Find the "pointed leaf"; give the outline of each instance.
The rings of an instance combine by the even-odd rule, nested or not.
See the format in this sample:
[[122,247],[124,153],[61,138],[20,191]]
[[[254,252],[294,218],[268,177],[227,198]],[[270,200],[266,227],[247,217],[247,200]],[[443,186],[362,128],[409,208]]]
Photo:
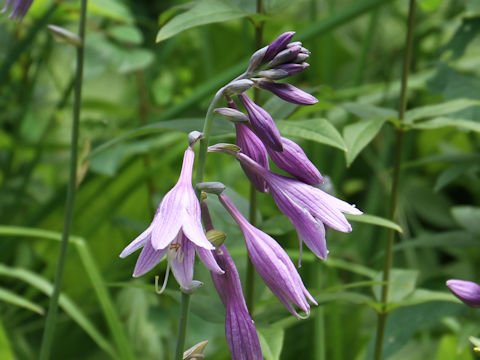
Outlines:
[[284,137],[294,137],[313,141],[331,146],[346,151],[347,148],[345,143],[335,127],[327,120],[322,118],[296,121],[278,121],[277,126]]
[[472,106],[480,106],[480,101],[471,99],[456,99],[453,100],[433,105],[429,105],[412,109],[407,111],[405,117],[405,121],[409,123],[413,122],[419,119],[437,117],[453,113],[460,111]]
[[247,16],[249,14],[239,9],[232,1],[212,0],[198,0],[191,9],[181,14],[176,16],[172,19],[164,26],[160,30],[157,35],[156,40],[157,43],[167,39],[181,32],[191,28],[212,23],[222,22]]
[[272,327],[268,328],[260,328],[257,330],[263,355],[266,360],[279,360],[283,345],[284,333],[284,329],[277,327]]
[[404,233],[402,229],[399,225],[392,221],[384,218],[373,215],[368,214],[356,215],[345,214],[346,218],[350,221],[365,223],[384,227],[392,229],[400,233]]
[[362,119],[383,119],[385,120],[391,118],[397,118],[397,111],[392,109],[380,107],[368,104],[358,103],[345,103],[340,105],[346,110],[353,114]]
[[40,306],[23,297],[3,288],[0,288],[0,302],[4,302],[27,309],[42,315],[44,314],[44,309]]
[[447,127],[455,127],[460,129],[464,129],[480,133],[480,123],[475,121],[468,120],[444,117],[439,117],[433,119],[413,124],[412,128],[422,130],[434,129],[438,128]]
[[348,125],[344,127],[343,132],[344,138],[347,145],[347,152],[345,153],[347,166],[350,166],[351,164],[361,151],[364,148],[370,143],[380,130],[386,119],[377,119],[365,120],[352,124]]

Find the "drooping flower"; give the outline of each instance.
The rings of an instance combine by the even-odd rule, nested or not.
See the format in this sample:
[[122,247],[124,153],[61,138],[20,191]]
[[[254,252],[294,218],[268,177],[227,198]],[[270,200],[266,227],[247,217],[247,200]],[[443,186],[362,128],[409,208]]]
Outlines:
[[[226,309],[225,332],[232,360],[263,360],[259,339],[253,320],[249,314],[243,293],[239,275],[236,267],[225,245],[220,245],[216,250],[212,251],[216,261],[225,272],[224,274],[219,274],[211,271],[211,276],[215,287]],[[214,229],[211,217],[206,202],[202,201],[201,205],[202,217],[206,229],[210,234]],[[218,193],[226,188],[216,183],[204,183],[202,185],[213,184],[202,188],[214,188],[219,189]]]
[[284,83],[276,83],[272,81],[265,80],[261,80],[256,81],[256,85],[261,88],[269,91],[285,101],[300,105],[313,105],[319,101],[313,96],[301,90],[290,84]]
[[[267,148],[268,154],[275,164],[281,169],[305,183],[312,185],[323,183],[323,178],[318,170],[308,158],[300,146],[291,140],[287,138],[282,137],[283,150],[282,152],[278,152],[271,149]],[[258,161],[243,150],[242,146],[239,145],[243,152],[258,163]],[[249,168],[242,164],[242,168],[247,169]]]
[[308,300],[313,304],[318,305],[315,300],[305,287],[300,276],[291,260],[281,246],[272,238],[267,234],[258,229],[249,223],[225,194],[219,194],[218,198],[239,226],[244,236],[249,256],[259,275],[274,294],[292,314],[298,318],[302,318],[295,309],[294,304],[308,316],[310,311],[310,307]]
[[243,103],[248,113],[252,129],[255,133],[263,142],[267,146],[277,151],[282,151],[283,147],[281,141],[281,137],[278,129],[273,119],[269,113],[261,107],[256,104],[245,94],[240,94],[239,97]]
[[469,306],[473,307],[478,308],[480,307],[480,285],[474,282],[470,281],[451,279],[446,282],[446,284],[449,288],[452,293],[463,302]]
[[7,0],[5,5],[3,9],[1,11],[0,9],[0,13],[4,13],[5,12],[11,7],[12,7],[12,11],[9,17],[12,18],[23,18],[26,14],[33,2],[33,0]]
[[201,219],[200,205],[192,185],[192,173],[195,153],[189,146],[184,154],[182,169],[177,184],[165,195],[160,204],[150,226],[123,250],[119,257],[124,258],[140,248],[144,247],[137,261],[133,276],[138,277],[149,271],[167,254],[168,261],[175,277],[182,288],[188,289],[192,282],[195,251],[204,264],[212,271],[220,274],[224,272],[217,264],[210,250],[215,248],[208,240],[202,228]]

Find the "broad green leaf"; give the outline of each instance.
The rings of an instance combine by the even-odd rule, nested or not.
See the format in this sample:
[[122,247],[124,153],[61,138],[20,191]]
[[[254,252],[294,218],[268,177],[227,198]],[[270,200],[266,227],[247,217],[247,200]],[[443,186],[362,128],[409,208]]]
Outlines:
[[123,3],[116,0],[90,0],[88,3],[88,11],[95,15],[99,15],[110,18],[114,20],[126,23],[133,23],[134,19],[131,14],[127,6]]
[[423,234],[403,242],[394,246],[394,251],[396,251],[408,248],[426,248],[437,247],[441,248],[450,247],[460,248],[461,247],[471,247],[473,248],[478,247],[479,237],[472,234],[472,233],[465,231],[446,231],[444,232],[428,234]]
[[412,109],[407,111],[405,115],[405,122],[410,123],[420,119],[438,117],[445,115],[454,113],[465,109],[474,106],[480,106],[480,101],[471,99],[456,99],[453,100],[433,105],[429,105]]
[[345,142],[337,130],[328,120],[321,118],[315,118],[317,119],[312,119],[297,121],[278,121],[277,126],[284,137],[295,137],[307,140],[309,140],[324,144],[346,151],[347,149]]
[[402,229],[399,225],[392,221],[384,218],[373,215],[368,214],[356,215],[345,214],[346,218],[350,221],[365,223],[384,227],[392,229],[400,233],[404,233]]
[[0,359],[5,360],[15,360],[15,357],[11,345],[4,327],[2,322],[0,320]]
[[397,302],[391,302],[388,306],[388,311],[395,309],[395,308],[409,306],[425,303],[437,301],[444,301],[448,302],[461,303],[454,295],[449,292],[445,291],[444,292],[425,289],[416,289],[408,296],[401,301]]
[[108,33],[111,37],[118,41],[125,43],[130,44],[140,45],[143,41],[143,34],[139,29],[134,26],[126,25],[119,25],[108,28]]
[[118,65],[117,70],[121,73],[127,73],[147,68],[147,67],[153,63],[154,59],[154,55],[152,51],[145,49],[128,49],[128,51],[119,52],[119,58],[115,59]]
[[[113,358],[117,358],[115,351],[107,339],[97,330],[95,326],[73,301],[65,295],[61,293],[59,300],[59,305],[97,344],[101,348]],[[50,296],[53,290],[52,284],[40,276],[35,273],[25,269],[8,267],[0,263],[0,276],[11,277],[25,282],[47,295]]]
[[432,12],[436,10],[440,7],[443,2],[443,0],[419,0],[418,3],[422,10],[426,12]]
[[[398,269],[394,269],[390,271],[389,297],[388,302],[398,302],[404,299],[408,296],[414,291],[416,282],[418,277],[418,270]],[[373,285],[373,291],[377,300],[381,300],[381,293],[382,285]],[[381,281],[383,276],[383,272],[379,272],[375,278],[376,281]]]
[[474,356],[472,354],[471,349],[467,347],[463,347],[463,349],[459,349],[459,340],[457,335],[448,334],[441,337],[438,347],[437,351],[436,356],[433,360],[449,360],[453,359],[458,360],[474,360]]
[[472,233],[480,236],[480,207],[466,206],[457,206],[452,208],[452,214],[456,222],[460,224],[463,228]]
[[283,345],[284,333],[284,329],[277,327],[271,327],[267,328],[257,328],[258,333],[263,356],[264,356],[265,360],[279,360],[281,353]]
[[191,28],[203,25],[236,19],[247,16],[248,14],[237,7],[232,1],[223,0],[198,0],[192,8],[181,14],[176,16],[164,25],[157,34],[156,41],[157,43],[167,39],[181,32]]
[[412,127],[414,129],[424,130],[441,128],[444,127],[454,127],[468,130],[480,133],[480,122],[473,121],[469,120],[452,118],[444,117],[439,117],[433,119],[413,124]]
[[387,108],[380,107],[368,104],[347,102],[342,104],[341,107],[358,117],[362,119],[372,120],[373,119],[381,119],[385,120],[391,118],[397,118],[397,111]]
[[384,119],[373,119],[369,120],[365,120],[352,124],[345,126],[343,130],[343,134],[347,147],[347,151],[345,154],[347,166],[350,166],[359,153],[369,144],[378,133],[386,120]]
[[435,183],[434,190],[438,192],[441,189],[465,174],[468,170],[474,168],[473,164],[465,163],[459,163],[451,166],[442,172],[437,178]]
[[45,310],[40,306],[21,296],[6,289],[0,287],[0,302],[5,302],[13,305],[18,306],[37,313],[43,315]]

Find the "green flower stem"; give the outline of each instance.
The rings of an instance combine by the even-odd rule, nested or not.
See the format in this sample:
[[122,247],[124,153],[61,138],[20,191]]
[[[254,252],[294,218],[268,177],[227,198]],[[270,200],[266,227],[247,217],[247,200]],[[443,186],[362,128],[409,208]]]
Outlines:
[[[393,263],[393,249],[395,232],[389,228],[387,235],[383,276],[383,282],[381,295],[382,309],[378,312],[377,330],[374,360],[382,360],[384,335],[386,322],[388,314],[387,310],[389,290],[390,271]],[[409,8],[405,54],[404,54],[402,74],[402,81],[399,110],[399,119],[402,123],[405,115],[407,100],[407,89],[411,55],[413,40],[413,35],[415,11],[415,0],[410,0]],[[404,129],[397,129],[395,140],[395,154],[389,214],[389,219],[394,220],[398,197],[401,164],[404,133]]]
[[181,303],[181,311],[179,327],[178,335],[177,340],[175,360],[182,360],[183,358],[184,349],[186,336],[186,332],[188,320],[189,311],[190,303],[190,294],[182,292]]
[[55,276],[53,292],[50,298],[50,302],[42,340],[39,359],[44,360],[49,359],[52,346],[58,308],[58,303],[63,277],[66,257],[73,215],[76,190],[78,137],[80,113],[81,107],[81,96],[83,76],[84,46],[86,16],[87,0],[82,0],[81,5],[79,29],[79,36],[82,41],[82,45],[78,46],[77,50],[74,97],[73,120],[71,138],[70,161],[70,172],[67,193],[66,206],[60,251]]

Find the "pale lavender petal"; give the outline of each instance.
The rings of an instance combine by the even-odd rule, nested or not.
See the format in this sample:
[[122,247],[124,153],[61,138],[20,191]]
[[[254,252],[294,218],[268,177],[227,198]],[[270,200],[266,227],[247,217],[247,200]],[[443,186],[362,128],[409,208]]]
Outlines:
[[[236,124],[236,144],[240,147],[242,152],[244,153],[260,165],[269,170],[269,165],[267,151],[261,140],[246,126],[242,124]],[[268,188],[264,179],[253,172],[247,167],[242,165],[243,170],[249,179],[258,191],[265,193],[268,192]]]
[[183,186],[176,185],[163,198],[159,206],[158,214],[155,221],[153,222],[152,235],[151,239],[152,245],[155,249],[162,249],[168,246],[178,234],[182,225],[182,216],[184,213],[182,205],[182,200],[184,196],[182,190]]
[[184,222],[182,228],[182,230],[187,238],[196,245],[203,248],[207,250],[213,250],[214,246],[208,241],[204,232],[199,217],[198,219],[191,216],[185,216]]
[[201,247],[196,246],[195,249],[200,259],[209,270],[217,274],[221,275],[225,273],[220,267],[214,257],[211,250],[207,250]]
[[194,245],[181,233],[169,247],[167,252],[170,265],[175,278],[181,287],[185,288],[189,288],[193,279],[193,275],[195,255]]
[[133,275],[133,277],[138,277],[148,272],[159,263],[164,255],[168,249],[156,250],[152,247],[149,241],[145,243],[144,247],[137,260]]
[[261,107],[256,104],[245,94],[240,94],[239,97],[243,103],[248,113],[252,129],[255,133],[263,142],[266,145],[277,151],[282,151],[283,147],[282,146],[280,133],[271,115]]
[[184,153],[184,155],[181,172],[177,183],[181,183],[188,184],[191,186],[192,182],[192,177],[194,160],[195,154],[192,148],[188,147]]
[[474,282],[470,281],[451,279],[446,282],[446,284],[454,295],[467,305],[472,307],[479,308],[480,306],[480,285]]
[[312,105],[318,102],[316,98],[309,94],[301,90],[290,84],[284,83],[276,83],[271,81],[261,80],[256,83],[260,88],[265,89],[271,92],[277,96],[285,101],[301,105]]
[[124,249],[120,255],[121,259],[126,257],[140,248],[147,242],[150,242],[150,238],[152,230],[152,225],[151,225]]
[[[283,150],[282,152],[278,152],[271,149],[267,148],[268,153],[276,165],[281,169],[305,183],[312,185],[321,183],[323,179],[317,168],[313,165],[299,145],[287,138],[282,137]],[[245,154],[252,158],[248,153]],[[254,157],[253,160],[258,162]]]
[[289,31],[291,32],[286,32],[282,34],[271,43],[268,47],[263,58],[262,64],[263,63],[267,62],[273,59],[280,51],[284,50],[287,46],[287,45],[293,37],[295,33],[294,31]]

